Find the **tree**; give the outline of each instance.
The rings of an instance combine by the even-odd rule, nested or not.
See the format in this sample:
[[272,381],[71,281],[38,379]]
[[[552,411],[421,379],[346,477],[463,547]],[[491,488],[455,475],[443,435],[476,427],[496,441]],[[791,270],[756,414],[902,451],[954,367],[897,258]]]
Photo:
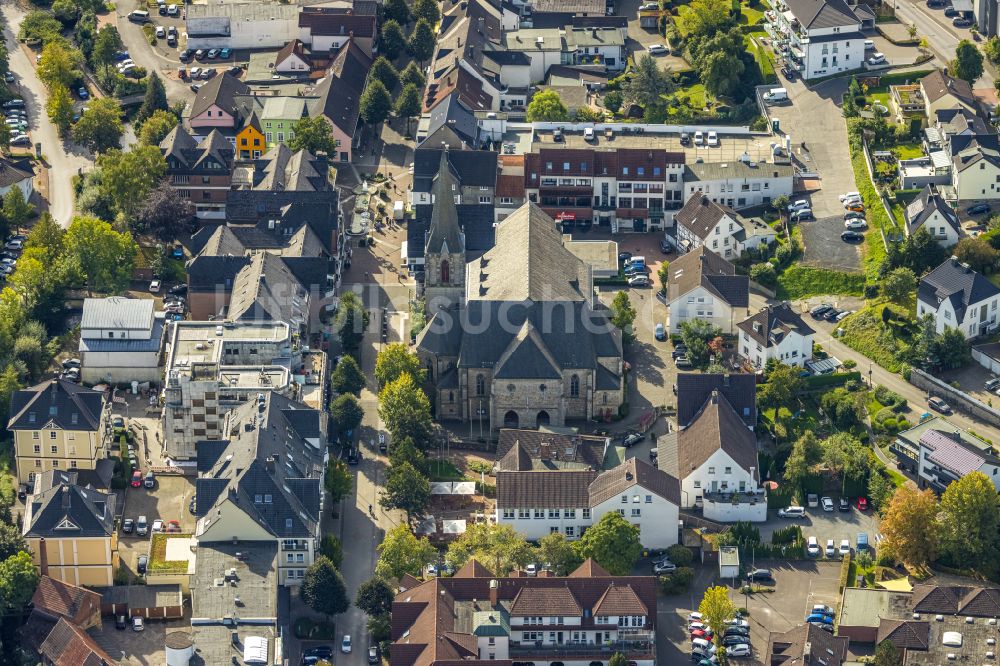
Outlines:
[[337,332],[341,345],[345,351],[352,351],[358,348],[369,323],[369,314],[363,307],[360,299],[356,293],[349,291],[342,294],[339,306],[334,321],[334,328]]
[[341,433],[355,430],[361,424],[364,414],[363,409],[357,397],[353,394],[349,393],[345,393],[334,398],[330,405],[330,416]]
[[611,323],[622,331],[623,339],[630,340],[634,338],[633,328],[633,324],[637,315],[637,310],[633,307],[626,291],[619,291],[614,298],[610,307],[611,313]]
[[110,98],[96,98],[89,103],[88,110],[74,126],[73,131],[73,136],[76,141],[96,152],[101,152],[118,147],[124,130],[122,122],[122,110],[117,100]]
[[679,12],[676,22],[679,31],[689,40],[694,37],[702,38],[710,37],[733,22],[730,13],[731,3],[726,0],[694,0],[687,7],[687,11]]
[[61,32],[64,26],[47,11],[41,10],[34,10],[25,15],[19,30],[18,38],[22,40],[39,39],[45,44],[51,41],[58,41],[62,39]]
[[541,538],[538,543],[537,560],[551,567],[556,576],[566,576],[579,567],[582,561],[573,544],[561,532],[554,532]]
[[50,91],[60,86],[68,88],[82,78],[83,55],[80,51],[72,47],[66,42],[57,40],[46,44],[42,51],[37,70],[38,76]]
[[326,534],[321,538],[320,549],[320,554],[330,559],[334,566],[340,569],[342,565],[343,557],[343,549],[342,544],[338,538],[332,534]]
[[955,51],[956,57],[951,63],[950,67],[952,75],[969,83],[972,84],[983,75],[983,56],[974,43],[963,38],[958,44]]
[[795,486],[799,486],[811,472],[821,461],[823,453],[820,442],[812,431],[806,431],[792,446],[791,452],[786,462],[784,473],[784,478],[786,482]]
[[968,341],[963,333],[957,328],[946,327],[944,331],[936,338],[932,350],[933,356],[941,367],[948,369],[952,369],[964,366],[968,363],[971,357],[971,349]]
[[399,439],[394,439],[388,453],[389,456],[390,466],[399,466],[404,462],[408,462],[421,472],[426,475],[428,470],[427,462],[424,452],[415,446],[413,440],[408,437],[403,437]]
[[421,90],[416,85],[409,83],[404,86],[401,93],[396,102],[394,112],[397,117],[402,117],[407,119],[407,126],[406,135],[410,136],[410,122],[413,117],[418,116],[421,112]]
[[981,472],[975,471],[949,484],[941,498],[938,520],[938,530],[941,554],[954,566],[962,568],[973,567],[986,572],[997,571],[997,563],[1000,521],[1000,499],[990,479]]
[[49,98],[46,104],[46,110],[50,119],[60,132],[61,134],[65,134],[70,128],[72,124],[74,113],[73,103],[68,89],[64,86],[56,86],[50,91]]
[[165,159],[158,146],[134,146],[131,150],[124,152],[114,149],[107,150],[97,157],[97,166],[101,171],[101,189],[111,202],[115,213],[128,221],[133,220],[136,211],[154,188],[166,174],[167,166]]
[[81,277],[85,279],[89,290],[118,293],[124,291],[130,283],[138,247],[131,235],[127,232],[120,233],[114,230],[110,224],[94,217],[79,216],[74,218],[67,230],[65,241],[67,258]]
[[366,380],[353,356],[348,355],[344,355],[338,363],[331,376],[331,388],[338,393],[351,393],[359,396],[366,383]]
[[418,89],[422,90],[426,84],[426,80],[424,75],[420,68],[414,61],[410,61],[400,74],[400,80],[403,85],[411,84],[415,85]]
[[390,580],[398,580],[406,573],[419,577],[426,566],[437,559],[437,551],[427,538],[416,538],[407,525],[399,525],[388,532],[380,544],[376,547],[379,554],[379,558],[375,566],[375,574]]
[[76,22],[80,14],[80,8],[71,0],[56,0],[52,3],[51,8],[53,15],[65,25],[70,26]]
[[26,543],[19,530],[15,525],[9,524],[0,524],[0,561],[4,561],[22,551],[28,550]]
[[140,125],[157,111],[168,111],[169,109],[166,92],[162,80],[155,72],[151,72],[147,80],[147,84],[143,102],[136,114],[134,122]]
[[884,640],[876,646],[873,663],[872,661],[873,666],[902,666],[902,657],[893,643],[889,640]]
[[7,422],[10,416],[10,401],[14,393],[21,389],[21,384],[19,374],[16,368],[13,364],[8,362],[0,372],[0,420]]
[[556,91],[550,89],[536,92],[527,107],[527,118],[529,122],[546,122],[563,121],[568,120],[569,116],[566,106],[562,103],[561,99]]
[[356,595],[355,605],[363,612],[370,616],[379,616],[387,614],[391,611],[394,598],[394,591],[382,577],[375,576],[360,585]]
[[490,523],[486,522],[469,525],[465,533],[450,545],[445,557],[446,563],[456,569],[460,568],[470,559],[476,559],[495,575],[507,576],[512,570],[526,566],[532,559],[533,549],[523,536],[517,532],[509,525]]
[[424,380],[424,370],[418,357],[410,351],[407,345],[400,343],[393,343],[384,347],[377,355],[375,371],[375,377],[380,387],[396,380],[401,375],[408,372],[418,383]]
[[394,60],[403,52],[406,47],[406,38],[400,23],[394,19],[390,19],[383,24],[381,32],[381,47],[382,51],[390,60]]
[[723,586],[717,586],[706,589],[698,609],[702,615],[703,621],[712,631],[715,637],[716,644],[721,644],[723,634],[726,627],[726,621],[734,616],[737,609],[729,597],[727,588]]
[[38,583],[39,575],[32,561],[31,555],[25,551],[21,551],[0,562],[0,603],[16,612],[22,610],[27,605],[34,593]]
[[917,281],[916,277],[911,269],[904,267],[900,267],[893,270],[882,279],[882,290],[883,294],[892,301],[899,303],[903,302],[913,294],[914,294],[917,286]]
[[111,64],[115,62],[115,55],[124,48],[119,32],[114,25],[105,24],[98,32],[95,38],[94,45],[91,54],[91,59],[94,65],[102,67],[106,70],[110,68]]
[[386,0],[383,6],[383,11],[384,17],[388,20],[393,20],[402,26],[407,24],[410,20],[410,10],[405,0]]
[[937,525],[938,503],[936,496],[930,489],[919,490],[905,485],[898,488],[885,508],[881,523],[881,531],[885,537],[884,546],[897,559],[916,566],[923,566],[935,560],[937,552]]
[[826,439],[822,444],[823,458],[823,463],[827,470],[836,475],[842,475],[844,479],[863,477],[868,467],[870,456],[869,449],[865,448],[856,438],[845,432],[838,432]]
[[370,80],[374,79],[382,82],[386,89],[390,92],[394,90],[399,83],[399,74],[395,68],[386,57],[380,55],[374,61],[369,71]]
[[624,654],[620,652],[616,652],[609,661],[609,666],[627,666],[628,662],[627,658]]
[[983,273],[992,273],[996,269],[1000,253],[987,240],[980,236],[962,238],[952,250],[952,254],[958,258],[961,262],[969,264],[973,270]]
[[[144,199],[135,214],[135,227],[165,243],[172,242],[183,235],[195,218],[195,205],[166,181],[161,181]],[[149,119],[143,126],[144,131],[154,119]]]
[[418,448],[426,448],[430,441],[433,431],[429,400],[411,375],[406,373],[382,387],[379,396],[379,414],[395,442],[404,437],[410,437]]
[[140,144],[148,146],[158,146],[178,123],[177,117],[171,111],[157,110],[151,116],[146,119],[141,128],[138,137]]
[[34,225],[28,235],[25,244],[25,248],[44,248],[50,257],[54,258],[62,254],[64,244],[65,230],[55,222],[54,218],[46,210]]
[[618,113],[623,103],[623,97],[622,93],[616,90],[613,90],[606,93],[603,98],[604,105],[607,110],[613,113]]
[[721,335],[721,328],[701,319],[696,319],[680,324],[680,336],[683,343],[687,348],[686,354],[694,365],[701,366],[708,362],[711,351],[707,343]]
[[11,127],[5,124],[0,124],[0,149],[6,152],[9,152],[11,135]]
[[385,121],[388,117],[392,108],[392,102],[389,92],[381,81],[377,79],[369,79],[360,101],[360,116],[366,124],[375,125]]
[[630,574],[636,562],[642,554],[643,549],[639,541],[640,527],[629,522],[618,512],[608,512],[595,524],[584,532],[583,536],[576,542],[577,551],[582,559],[592,558],[613,575],[624,576]]
[[436,41],[432,25],[424,19],[417,21],[413,31],[410,36],[407,45],[408,52],[419,62],[424,62],[430,58],[433,53]]
[[29,219],[34,213],[35,207],[26,201],[23,192],[20,187],[12,187],[3,198],[3,216],[12,228],[19,230],[26,225]]
[[644,108],[654,107],[664,103],[663,96],[669,93],[673,86],[668,74],[659,68],[659,64],[646,52],[638,60],[633,77],[627,84],[624,91],[624,98],[630,102],[638,104]]
[[440,10],[436,0],[416,0],[413,6],[412,13],[415,20],[425,20],[433,26],[437,24],[441,17]]
[[431,496],[429,480],[410,463],[405,462],[398,466],[391,467],[388,473],[384,490],[379,494],[379,502],[382,507],[388,510],[395,509],[403,510],[406,514],[408,524],[412,522],[413,518],[421,516]]
[[657,276],[660,283],[660,291],[665,294],[666,292],[669,280],[669,261],[664,260],[661,264],[657,272]]
[[666,553],[669,560],[678,567],[688,567],[693,563],[694,555],[690,549],[680,544],[676,544],[668,547]]
[[306,569],[301,589],[301,599],[313,610],[328,616],[343,613],[349,609],[350,603],[343,577],[329,558],[321,555],[316,558],[313,564]]
[[767,381],[758,388],[758,402],[764,407],[778,409],[782,407],[789,407],[793,404],[793,400],[802,387],[803,381],[799,375],[800,369],[783,364],[777,364],[767,375]]
[[327,465],[324,477],[324,484],[330,503],[335,504],[348,495],[351,491],[353,487],[353,477],[347,464],[342,460],[331,458]]
[[333,157],[337,153],[338,141],[333,135],[331,123],[322,114],[311,117],[304,117],[296,122],[293,127],[294,136],[286,143],[292,151],[306,150],[314,155],[321,152]]

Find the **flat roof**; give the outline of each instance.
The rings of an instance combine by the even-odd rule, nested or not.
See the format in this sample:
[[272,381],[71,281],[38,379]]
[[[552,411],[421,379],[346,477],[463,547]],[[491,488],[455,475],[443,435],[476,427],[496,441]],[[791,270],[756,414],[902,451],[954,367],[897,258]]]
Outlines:
[[942,417],[933,416],[904,431],[898,433],[896,437],[908,443],[915,448],[919,448],[919,441],[923,434],[929,430],[935,430],[948,433],[961,435],[963,444],[979,449],[984,453],[991,453],[992,447],[986,442]]
[[740,562],[738,548],[734,546],[722,546],[719,552],[720,566],[739,566]]
[[[197,630],[199,625],[210,624],[223,625],[226,618],[238,617],[240,621],[251,621],[275,625],[277,617],[277,541],[243,541],[235,544],[231,542],[199,542],[194,577],[191,584],[192,624]],[[235,585],[225,579],[232,568],[236,573]],[[206,663],[223,663],[229,659],[222,661],[206,660]]]
[[167,361],[167,369],[189,368],[193,365],[209,363],[219,364],[222,360],[223,350],[227,343],[256,341],[279,344],[291,341],[289,325],[283,322],[269,322],[265,323],[253,322],[244,323],[186,322],[182,321],[173,323],[170,338],[170,349]]
[[911,597],[910,593],[871,588],[859,588],[847,587],[844,591],[839,620],[839,624],[844,627],[878,627],[883,618],[892,619],[901,619],[908,617]]
[[581,240],[569,238],[564,234],[563,246],[578,258],[597,270],[611,270],[618,272],[618,243],[610,240]]
[[275,2],[243,2],[225,3],[213,2],[204,4],[192,4],[187,6],[187,20],[202,19],[229,18],[230,20],[245,21],[274,20],[297,20],[300,9],[298,5],[294,3],[287,4]]

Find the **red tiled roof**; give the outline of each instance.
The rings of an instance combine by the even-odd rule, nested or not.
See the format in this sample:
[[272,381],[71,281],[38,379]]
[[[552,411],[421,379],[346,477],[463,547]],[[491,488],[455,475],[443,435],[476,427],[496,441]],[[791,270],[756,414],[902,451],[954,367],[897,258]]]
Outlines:
[[523,198],[525,194],[524,179],[522,175],[509,175],[501,174],[498,178],[495,195],[498,197]]
[[64,617],[75,623],[81,623],[95,612],[100,613],[101,595],[93,591],[53,579],[48,576],[42,576],[32,598],[34,610],[44,613],[54,618]]
[[113,666],[117,665],[89,635],[64,618],[61,618],[40,647],[41,655],[55,666]]

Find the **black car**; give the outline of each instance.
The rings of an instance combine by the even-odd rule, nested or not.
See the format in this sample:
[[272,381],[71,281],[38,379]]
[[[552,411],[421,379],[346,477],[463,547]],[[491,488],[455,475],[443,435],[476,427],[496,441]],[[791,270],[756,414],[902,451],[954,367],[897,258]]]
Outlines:
[[185,49],[180,51],[178,55],[179,59],[183,62],[187,61],[191,58],[192,54],[191,49]]
[[327,660],[332,659],[333,651],[332,646],[322,645],[321,646],[317,646],[304,651],[303,657],[315,657],[319,659],[325,659]]
[[864,236],[856,231],[847,230],[841,233],[841,239],[846,242],[860,242],[864,240]]
[[944,13],[944,17],[954,17],[959,15],[959,12],[951,6],[945,8]]
[[748,643],[748,637],[744,635],[728,635],[723,638],[723,646],[729,647],[730,646]]
[[964,17],[957,17],[953,19],[952,23],[954,27],[969,27],[973,25],[972,19]]
[[661,239],[659,244],[661,252],[665,254],[669,254],[671,250],[671,246],[666,239]]
[[747,627],[739,626],[731,626],[725,630],[724,634],[724,638],[729,637],[736,636],[745,637],[749,636],[749,630]]
[[850,503],[848,499],[844,497],[840,497],[838,505],[839,511],[844,512],[850,512]]
[[675,359],[681,356],[686,354],[688,352],[688,348],[682,344],[678,344],[672,352],[672,358]]
[[189,512],[194,515],[196,513],[197,501],[196,503],[197,498],[195,494],[191,499],[189,503]]
[[27,492],[27,484],[20,484],[18,488],[18,499],[22,502],[26,500]]
[[368,651],[368,663],[371,665],[375,665],[380,663],[381,661],[380,651],[378,646],[371,646]]
[[347,454],[347,461],[349,465],[355,465],[359,464],[361,456],[360,450],[357,448],[351,448]]
[[991,212],[991,208],[988,204],[980,203],[971,206],[967,208],[966,212],[970,215],[974,215],[983,214]]
[[842,312],[841,310],[834,308],[825,313],[823,317],[826,321],[830,322],[834,322],[837,318]]
[[122,532],[127,534],[131,534],[134,530],[134,519],[128,518],[123,521],[122,528]]
[[680,145],[685,146],[690,145],[691,141],[690,135],[686,132],[682,132],[680,136]]
[[771,580],[773,579],[772,572],[768,569],[755,569],[748,573],[747,577],[749,581]]
[[197,93],[201,88],[201,84],[191,84],[189,87],[192,91]]
[[627,262],[632,258],[633,254],[627,251],[619,253],[618,258],[619,264],[623,264]]
[[124,630],[127,628],[126,615],[117,615],[115,621],[116,629],[120,630]]
[[169,288],[168,293],[172,295],[184,295],[188,292],[188,288],[186,284],[179,284]]
[[623,445],[625,448],[629,448],[637,444],[645,439],[646,435],[642,433],[633,432],[635,433],[630,433],[625,437],[623,441]]
[[148,565],[148,555],[139,555],[137,566],[137,572],[141,575],[146,574]]
[[781,73],[786,79],[790,81],[795,79],[795,70],[786,66],[781,68]]
[[160,5],[158,8],[158,14],[162,16],[166,16],[167,14],[167,9],[165,5]]
[[197,60],[201,60],[205,58],[206,52],[202,49],[197,49],[194,54],[194,58]]
[[813,318],[818,320],[823,319],[825,313],[832,309],[832,306],[827,304],[823,304],[816,307],[811,310],[810,313]]

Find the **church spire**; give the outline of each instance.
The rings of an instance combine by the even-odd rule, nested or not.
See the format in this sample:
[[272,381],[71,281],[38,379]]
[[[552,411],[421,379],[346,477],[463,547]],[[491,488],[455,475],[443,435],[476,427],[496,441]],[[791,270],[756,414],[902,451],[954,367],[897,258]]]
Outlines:
[[449,162],[449,153],[446,145],[441,151],[439,168],[431,189],[433,206],[432,214],[424,253],[445,254],[464,254],[465,250],[464,237],[459,226],[455,197],[460,194],[460,187],[452,172]]

